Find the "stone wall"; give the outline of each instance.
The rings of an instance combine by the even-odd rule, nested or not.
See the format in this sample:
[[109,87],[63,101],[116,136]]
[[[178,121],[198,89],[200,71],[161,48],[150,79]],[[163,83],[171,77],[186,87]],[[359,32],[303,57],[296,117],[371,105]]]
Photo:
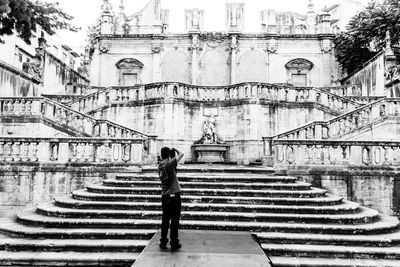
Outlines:
[[50,53],[46,53],[45,58],[43,76],[43,87],[41,90],[41,94],[65,94],[67,90],[67,85],[74,86],[85,86],[89,85],[89,80],[74,70],[70,68],[64,63],[56,57]]
[[112,164],[101,167],[97,167],[93,165],[88,165],[76,164],[74,167],[72,164],[66,165],[61,164],[17,163],[6,163],[2,162],[0,165],[0,209],[6,208],[11,209],[20,209],[26,206],[31,206],[44,201],[51,201],[54,197],[68,194],[75,190],[84,188],[87,184],[98,183],[104,178],[111,177],[117,173],[129,173],[141,171],[139,168],[129,168],[129,171],[124,167],[113,166]]
[[360,69],[350,74],[344,79],[342,81],[343,84],[361,85],[362,91],[362,96],[383,96],[387,94],[385,90],[385,53],[383,52],[377,55],[373,58],[361,66]]
[[[172,81],[203,85],[225,85],[246,82],[292,83],[299,86],[333,86],[338,76],[338,66],[334,56],[332,41],[333,35],[326,34],[302,35],[283,35],[223,33],[205,33],[177,34],[141,34],[121,36],[101,35],[97,40],[91,63],[91,85],[98,86],[132,85],[136,83],[148,83],[164,81]],[[293,60],[297,60],[295,65],[287,64]]]
[[290,169],[286,172],[279,172],[282,174],[293,175],[307,182],[311,182],[313,186],[322,188],[328,190],[329,193],[340,196],[346,199],[357,202],[361,205],[372,208],[389,215],[400,214],[400,192],[397,190],[400,183],[400,178],[398,175],[398,168],[375,168],[347,167],[343,166],[339,168],[329,167],[321,167],[302,168],[300,167]]
[[40,89],[40,81],[35,79],[19,70],[8,64],[0,60],[0,98],[5,96],[9,97],[24,96],[38,96]]
[[245,159],[253,160],[261,158],[263,150],[262,141],[262,136],[270,136],[297,127],[314,120],[322,120],[330,118],[329,113],[325,113],[310,103],[277,103],[254,101],[221,102],[217,104],[209,102],[197,102],[173,100],[155,100],[144,103],[137,102],[121,105],[113,105],[95,113],[95,117],[103,117],[130,128],[146,133],[157,135],[159,139],[172,141],[172,143],[182,140],[182,145],[181,149],[190,152],[190,147],[193,143],[201,138],[203,124],[210,115],[215,115],[217,120],[216,127],[219,138],[236,147],[230,153],[230,159],[241,162]]
[[316,187],[326,188],[328,192],[359,203],[365,206],[376,209],[383,213],[391,215],[400,213],[400,193],[398,189],[400,185],[400,178],[398,174],[400,166],[400,142],[394,141],[335,141],[313,140],[274,140],[273,145],[275,151],[274,168],[277,174],[293,175],[311,183]]
[[58,137],[77,136],[74,133],[66,131],[66,129],[63,129],[62,126],[56,125],[41,118],[18,118],[18,119],[4,116],[0,116],[0,135],[4,137],[6,136],[23,137]]
[[73,87],[89,86],[89,80],[81,75],[79,73],[65,65],[65,64],[49,53],[46,53],[43,69],[40,77],[26,73],[0,60],[0,97],[38,96],[42,94],[64,94]]

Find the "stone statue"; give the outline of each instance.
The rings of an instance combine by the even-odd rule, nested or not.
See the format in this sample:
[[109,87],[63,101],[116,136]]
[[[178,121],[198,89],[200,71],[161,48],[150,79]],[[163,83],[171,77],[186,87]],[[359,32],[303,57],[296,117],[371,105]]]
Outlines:
[[198,142],[197,140],[196,144],[219,144],[223,143],[218,137],[216,130],[216,120],[214,115],[212,115],[204,122],[203,127],[203,133],[202,137]]

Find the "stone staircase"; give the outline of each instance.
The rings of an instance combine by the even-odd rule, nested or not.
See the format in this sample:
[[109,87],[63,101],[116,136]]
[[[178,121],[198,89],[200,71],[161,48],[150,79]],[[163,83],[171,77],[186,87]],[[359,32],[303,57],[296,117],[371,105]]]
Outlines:
[[[210,165],[192,166],[181,167],[178,176],[183,190],[181,228],[186,229],[245,231],[251,231],[259,241],[264,251],[271,259],[274,266],[400,266],[400,234],[397,219],[329,194],[324,190],[315,188],[292,177],[274,175],[272,170],[259,167],[217,166]],[[104,180],[102,184],[90,185],[85,189],[76,191],[69,195],[55,198],[54,202],[38,204],[36,208],[21,212],[14,218],[5,218],[0,221],[0,231],[4,236],[0,242],[0,265],[52,266],[56,265],[81,266],[130,266],[135,260],[159,227],[161,218],[160,187],[155,167],[149,167],[134,176],[126,176],[118,175],[114,178]]]

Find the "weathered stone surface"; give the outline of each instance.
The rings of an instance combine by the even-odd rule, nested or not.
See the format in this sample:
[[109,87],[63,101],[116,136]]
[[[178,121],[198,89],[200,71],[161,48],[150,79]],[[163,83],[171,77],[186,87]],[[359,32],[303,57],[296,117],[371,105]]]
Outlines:
[[[254,232],[266,253],[280,265],[282,256],[295,256],[305,261],[311,258],[351,258],[354,264],[360,258],[390,261],[400,258],[400,253],[397,246],[400,236],[396,229],[400,223],[396,218],[382,215],[375,211],[327,194],[322,190],[312,188],[306,183],[297,181],[292,177],[272,175],[270,169],[242,167],[220,166],[215,167],[201,165],[184,167],[179,174],[182,183],[183,192],[182,196],[183,208],[181,220],[181,229],[248,231]],[[62,253],[58,261],[53,259],[55,263],[60,264],[64,262],[65,255],[72,255],[71,261],[84,249],[91,249],[90,256],[79,263],[112,265],[117,255],[125,255],[124,251],[141,251],[159,226],[161,213],[158,178],[154,167],[146,167],[143,173],[115,174],[100,185],[89,185],[86,190],[78,190],[67,196],[57,197],[54,202],[39,204],[36,208],[17,213],[16,220],[5,218],[0,221],[0,231],[7,235],[19,237],[4,240],[6,252],[0,252],[0,260],[2,255],[15,264],[20,264],[26,260],[24,252],[35,251],[29,260],[38,265],[52,253]],[[107,251],[103,258],[96,258],[98,251]],[[125,264],[132,264],[137,256],[132,255],[130,261],[126,258]],[[79,246],[81,238],[90,238],[89,242]],[[49,240],[36,243],[36,238],[51,238]],[[24,251],[19,258],[14,254],[18,251]],[[71,249],[72,253],[56,252]]]

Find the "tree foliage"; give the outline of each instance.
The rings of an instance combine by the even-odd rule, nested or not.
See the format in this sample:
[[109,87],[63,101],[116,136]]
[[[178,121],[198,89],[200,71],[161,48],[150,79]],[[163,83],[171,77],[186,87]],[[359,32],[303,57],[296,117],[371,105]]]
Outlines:
[[381,2],[374,1],[369,3],[367,7],[352,18],[347,27],[347,31],[337,35],[335,39],[336,55],[337,59],[343,70],[349,73],[359,68],[362,64],[370,59],[385,47],[385,42],[387,31],[389,34],[393,50],[394,50],[397,57],[398,54],[395,48],[399,41],[400,33],[400,0],[385,0]]
[[73,17],[64,12],[59,6],[58,2],[54,3],[50,3],[38,1],[26,0],[0,0],[0,36],[6,34],[13,34],[13,31],[17,32],[24,41],[30,44],[30,39],[32,35],[32,32],[36,30],[37,25],[39,25],[50,35],[54,34],[56,30],[62,29],[77,30],[69,23]]

